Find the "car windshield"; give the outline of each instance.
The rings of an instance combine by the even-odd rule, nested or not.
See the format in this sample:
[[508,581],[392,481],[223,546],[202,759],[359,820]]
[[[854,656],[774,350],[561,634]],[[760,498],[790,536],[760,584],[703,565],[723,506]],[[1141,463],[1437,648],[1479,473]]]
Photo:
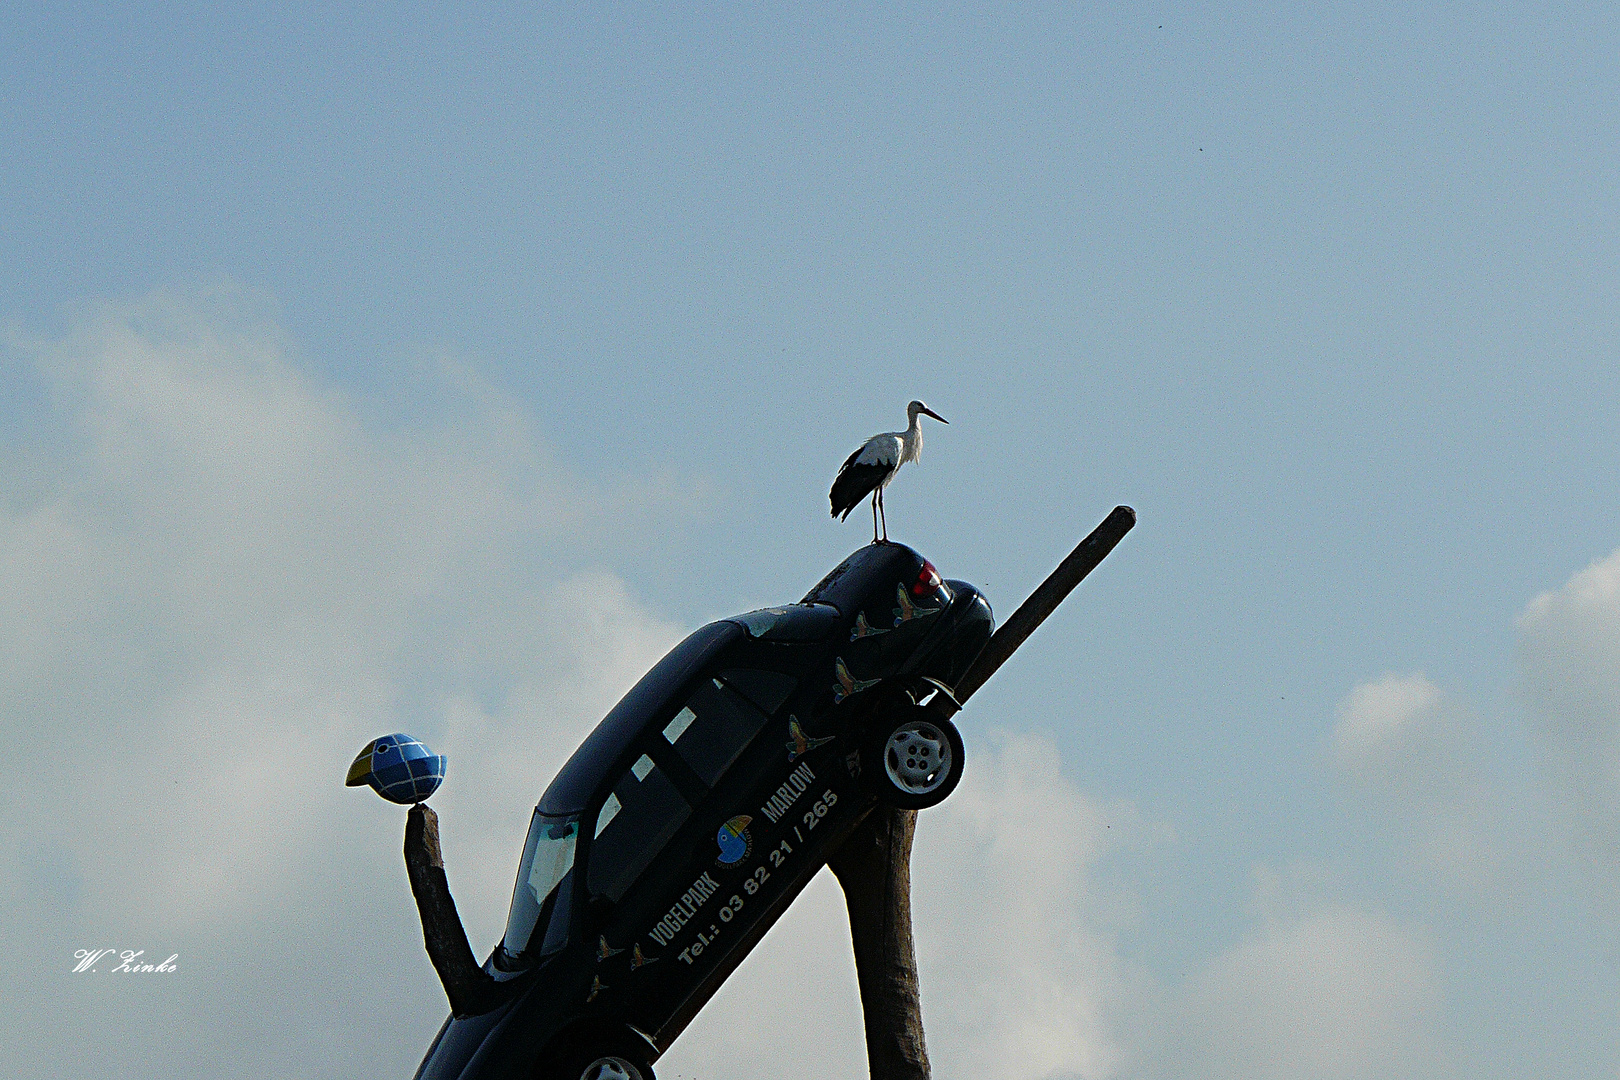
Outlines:
[[577,816],[562,817],[543,815],[537,810],[533,817],[520,864],[502,948],[512,958],[535,954],[546,955],[562,947],[567,938],[575,847],[579,829]]

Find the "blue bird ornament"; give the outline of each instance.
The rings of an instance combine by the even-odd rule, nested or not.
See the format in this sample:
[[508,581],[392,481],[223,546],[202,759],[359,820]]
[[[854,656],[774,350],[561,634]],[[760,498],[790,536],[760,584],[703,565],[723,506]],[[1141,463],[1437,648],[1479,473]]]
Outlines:
[[418,803],[430,797],[442,783],[446,769],[446,757],[433,751],[423,743],[407,734],[395,733],[370,741],[355,758],[348,771],[346,786],[368,784],[385,799],[400,804]]

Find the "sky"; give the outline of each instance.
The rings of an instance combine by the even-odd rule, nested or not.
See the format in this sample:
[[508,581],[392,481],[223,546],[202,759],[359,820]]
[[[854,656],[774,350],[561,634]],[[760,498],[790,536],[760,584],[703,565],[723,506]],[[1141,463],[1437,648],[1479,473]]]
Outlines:
[[[529,809],[578,741],[657,657],[705,621],[797,597],[868,536],[864,519],[829,520],[825,491],[844,456],[920,397],[945,417],[885,498],[893,535],[984,590],[1003,619],[1116,503],[1136,507],[1139,526],[960,715],[969,758],[961,789],[919,819],[913,895],[928,1047],[939,1079],[1612,1077],[1620,1065],[1620,464],[1613,434],[1620,338],[1620,15],[1601,5],[1003,5],[471,5],[23,5],[0,3],[0,722],[11,768],[0,802],[0,1036],[15,1076],[409,1076],[445,1014],[398,856],[404,814],[340,780],[368,738],[403,729],[451,755],[439,809],[450,880],[477,951],[498,941]],[[860,1018],[840,894],[822,874],[658,1065],[663,1078],[861,1076]],[[72,974],[74,951],[100,946],[180,958],[170,975]]]

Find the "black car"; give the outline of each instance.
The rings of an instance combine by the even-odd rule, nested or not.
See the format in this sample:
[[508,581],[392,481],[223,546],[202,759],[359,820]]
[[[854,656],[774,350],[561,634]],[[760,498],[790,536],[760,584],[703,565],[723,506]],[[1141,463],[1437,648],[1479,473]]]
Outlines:
[[711,623],[688,636],[643,677],[585,740],[548,787],[536,808],[523,851],[505,935],[483,967],[497,982],[494,1007],[478,1015],[451,1015],[416,1072],[417,1079],[652,1080],[652,1066],[826,862],[826,856],[878,801],[913,810],[935,805],[956,787],[965,758],[950,691],[991,637],[993,616],[981,593],[969,583],[945,580],[911,548],[888,541],[863,547],[831,572],[801,602]]

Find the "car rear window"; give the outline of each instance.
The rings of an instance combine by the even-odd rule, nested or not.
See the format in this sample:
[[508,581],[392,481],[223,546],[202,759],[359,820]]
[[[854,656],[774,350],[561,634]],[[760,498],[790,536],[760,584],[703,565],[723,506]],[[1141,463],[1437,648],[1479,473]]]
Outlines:
[[591,893],[617,902],[689,816],[690,808],[666,775],[644,754],[617,783],[596,818],[587,874],[587,887]]
[[712,787],[768,720],[767,714],[734,689],[717,679],[709,679],[700,685],[673,720],[663,730],[664,737],[706,785]]

